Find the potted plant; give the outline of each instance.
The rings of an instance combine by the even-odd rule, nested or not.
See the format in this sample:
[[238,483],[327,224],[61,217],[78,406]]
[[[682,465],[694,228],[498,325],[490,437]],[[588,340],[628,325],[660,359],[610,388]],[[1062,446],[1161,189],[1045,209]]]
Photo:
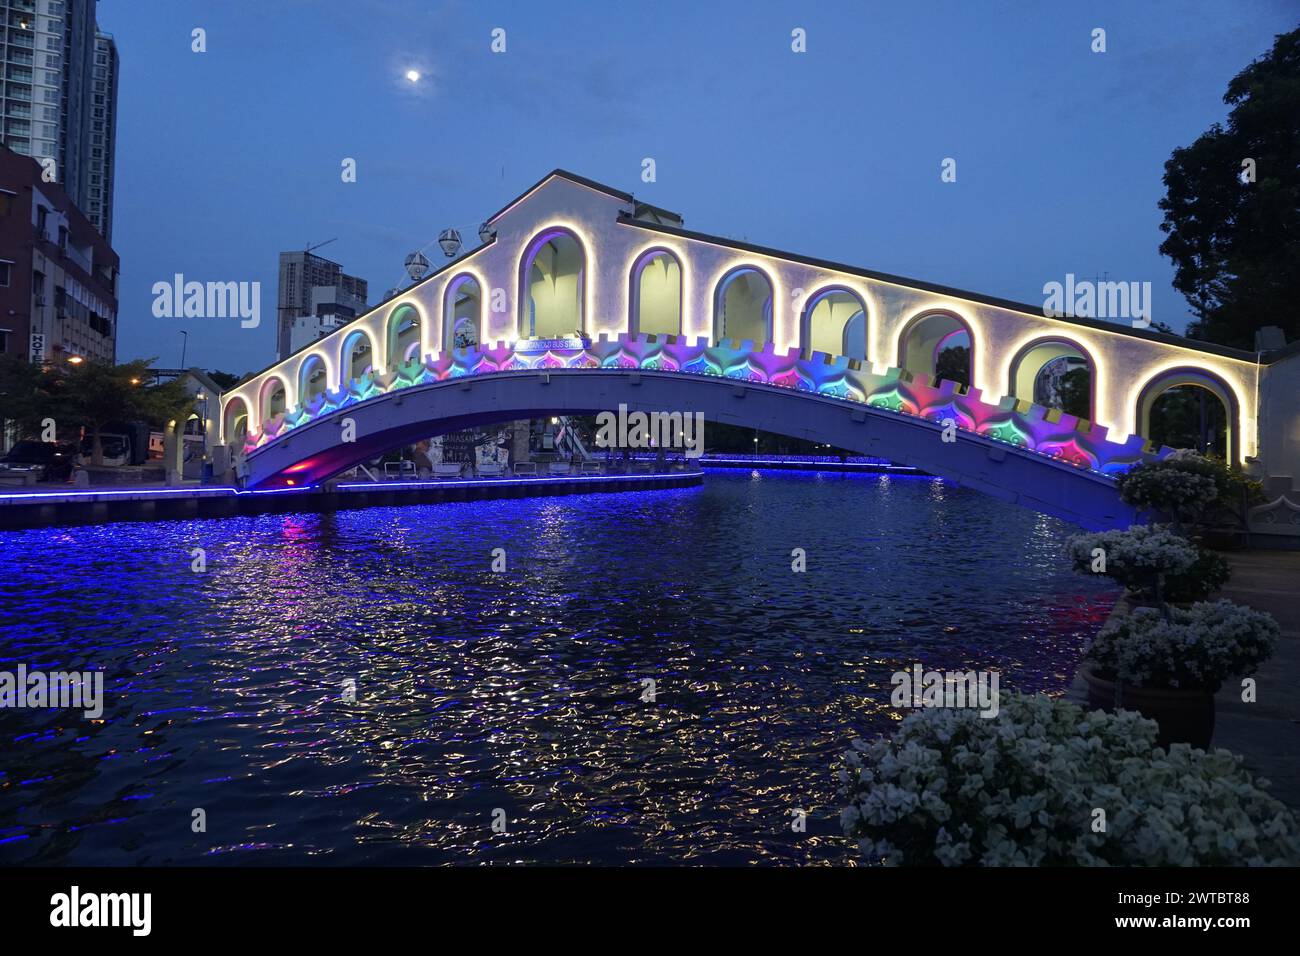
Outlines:
[[870,743],[855,740],[840,769],[843,831],[856,840],[867,863],[916,866],[1097,865],[1127,866],[1300,864],[1300,837],[1291,811],[1256,784],[1237,757],[1222,749],[1211,753],[1176,744],[1166,752],[1156,749],[1156,724],[1132,712],[1086,712],[1075,704],[1038,695],[1003,694],[998,715],[989,719],[970,709],[922,709],[904,719],[893,734]]
[[1200,548],[1172,530],[1157,526],[1135,525],[1126,530],[1074,535],[1066,543],[1075,571],[1105,575],[1123,585],[1135,600],[1162,603],[1167,600],[1182,602],[1203,599],[1221,588],[1231,574],[1228,563],[1221,555]]
[[1224,680],[1252,673],[1273,651],[1280,628],[1270,615],[1227,601],[1194,603],[1190,608],[1138,608],[1104,626],[1085,653],[1085,666],[1082,671],[1091,706],[1112,710],[1123,708],[1136,710],[1159,723],[1159,745],[1183,742],[1207,748],[1212,738],[1215,718],[1214,695]]
[[1122,500],[1136,507],[1139,511],[1164,515],[1180,530],[1187,525],[1195,535],[1203,535],[1214,529],[1231,529],[1234,525],[1238,533],[1247,527],[1249,508],[1266,500],[1262,485],[1220,459],[1204,457],[1191,450],[1177,450],[1160,460],[1135,465],[1117,479],[1117,484]]

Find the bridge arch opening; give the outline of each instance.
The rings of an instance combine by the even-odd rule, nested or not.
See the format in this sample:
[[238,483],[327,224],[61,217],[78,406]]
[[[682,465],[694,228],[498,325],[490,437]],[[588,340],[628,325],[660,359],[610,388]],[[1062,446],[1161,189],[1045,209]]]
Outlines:
[[1201,369],[1179,368],[1163,372],[1145,385],[1138,396],[1136,419],[1139,434],[1158,445],[1191,449],[1223,458],[1230,463],[1240,462],[1240,413],[1235,393],[1220,377]]
[[304,357],[300,365],[298,375],[298,386],[299,404],[305,406],[310,404],[316,397],[325,393],[328,388],[327,367],[322,357],[314,352]]
[[865,304],[858,294],[844,287],[829,287],[817,291],[808,301],[801,319],[800,343],[805,355],[818,351],[865,361],[867,357],[867,317]]
[[564,338],[584,331],[584,308],[586,258],[582,245],[572,232],[559,226],[542,232],[530,242],[521,264],[520,286],[521,290],[520,338]]
[[351,381],[360,379],[373,370],[374,348],[368,333],[362,329],[357,329],[345,337],[340,352],[340,373],[341,383],[345,388]]
[[239,397],[232,397],[226,404],[223,411],[222,434],[224,443],[239,446],[243,445],[248,431],[249,409],[248,405],[244,399]]
[[392,311],[387,322],[386,335],[388,355],[386,365],[392,367],[403,365],[419,357],[421,336],[419,312],[410,304],[401,304]]
[[898,366],[916,374],[930,376],[937,380],[950,380],[965,386],[971,386],[974,363],[973,340],[970,329],[965,321],[950,312],[929,312],[916,317],[910,321],[900,334],[898,345]]
[[759,347],[772,339],[773,309],[773,287],[769,278],[757,268],[744,266],[729,271],[717,284],[714,299],[714,342],[729,339],[737,342],[749,340]]
[[679,260],[671,251],[661,248],[649,249],[638,257],[632,268],[629,301],[629,334],[680,335],[682,326],[682,272]]
[[1028,343],[1015,354],[1008,368],[1009,394],[1021,400],[1057,409],[1086,420],[1094,420],[1096,364],[1085,348],[1070,340],[1062,338],[1044,338]]
[[482,296],[480,284],[474,276],[467,272],[452,278],[444,295],[444,309],[443,350],[468,349],[478,346],[482,340]]
[[285,381],[277,375],[266,377],[261,387],[259,394],[259,420],[263,423],[269,422],[273,417],[284,412],[287,407],[287,387]]

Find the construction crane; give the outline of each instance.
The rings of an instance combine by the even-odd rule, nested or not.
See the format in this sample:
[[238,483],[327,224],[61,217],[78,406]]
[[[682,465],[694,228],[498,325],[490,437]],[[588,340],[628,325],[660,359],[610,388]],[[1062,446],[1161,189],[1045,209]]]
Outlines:
[[305,249],[305,254],[310,254],[315,250],[338,240],[336,237],[314,245],[308,245]]

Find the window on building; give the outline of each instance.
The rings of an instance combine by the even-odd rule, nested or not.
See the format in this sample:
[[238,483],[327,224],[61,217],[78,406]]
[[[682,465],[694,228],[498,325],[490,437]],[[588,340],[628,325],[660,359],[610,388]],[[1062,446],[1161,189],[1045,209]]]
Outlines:
[[7,190],[0,189],[0,216],[7,216],[12,212],[13,204],[16,194]]
[[0,260],[0,287],[9,287],[12,262],[7,260]]

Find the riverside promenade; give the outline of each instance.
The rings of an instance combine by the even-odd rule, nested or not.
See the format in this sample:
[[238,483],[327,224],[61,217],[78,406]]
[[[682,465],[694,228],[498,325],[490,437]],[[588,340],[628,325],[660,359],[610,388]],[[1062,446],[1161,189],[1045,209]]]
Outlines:
[[321,485],[260,490],[241,490],[226,486],[190,484],[175,486],[129,486],[77,489],[53,487],[0,490],[0,530],[127,521],[209,518],[297,512],[325,512],[357,508],[493,499],[657,490],[696,486],[702,482],[703,472],[695,469],[647,473],[423,480],[403,479],[383,481],[330,481]]
[[1227,553],[1232,566],[1232,579],[1219,596],[1273,615],[1283,631],[1275,653],[1257,672],[1257,701],[1242,703],[1240,681],[1226,684],[1216,699],[1217,717],[1213,744],[1244,756],[1252,772],[1272,782],[1271,793],[1294,810],[1300,811],[1300,697],[1296,692],[1300,682],[1300,551],[1243,551]]
[[[1260,550],[1224,552],[1233,569],[1230,584],[1212,599],[1224,598],[1273,615],[1281,627],[1281,636],[1274,654],[1257,672],[1256,702],[1242,702],[1240,680],[1226,683],[1216,698],[1216,721],[1212,747],[1227,749],[1244,758],[1251,773],[1270,781],[1269,793],[1300,814],[1300,729],[1300,700],[1295,691],[1300,682],[1300,550]],[[1077,673],[1065,697],[1083,706],[1088,706],[1088,691],[1082,677]],[[1128,603],[1121,597],[1110,617],[1128,613]]]

